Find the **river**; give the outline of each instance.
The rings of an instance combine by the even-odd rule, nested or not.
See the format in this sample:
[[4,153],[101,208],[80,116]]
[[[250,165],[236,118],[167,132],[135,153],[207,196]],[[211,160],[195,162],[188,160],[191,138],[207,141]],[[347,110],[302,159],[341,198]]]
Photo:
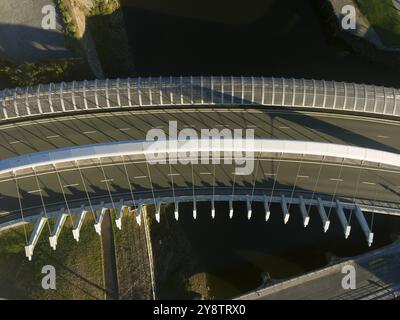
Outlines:
[[[366,83],[399,87],[398,72],[390,68],[367,61],[354,54],[346,47],[332,37],[319,11],[319,1],[303,0],[217,0],[122,0],[122,7],[135,61],[137,73],[141,76],[180,75],[245,75],[308,78]],[[230,298],[256,288],[262,283],[261,274],[267,272],[272,279],[285,279],[326,265],[332,257],[352,256],[370,250],[358,225],[354,220],[352,233],[349,239],[345,240],[336,215],[332,214],[331,230],[324,235],[317,212],[311,211],[311,223],[306,229],[302,225],[300,213],[294,208],[288,225],[283,224],[279,206],[273,206],[271,220],[267,224],[263,220],[264,213],[261,207],[254,209],[254,218],[247,222],[244,204],[237,203],[234,219],[229,220],[227,204],[217,204],[217,217],[213,222],[209,215],[210,207],[199,205],[199,219],[193,222],[190,206],[182,207],[181,223],[187,239],[200,258],[201,264],[197,269],[207,274],[210,296],[217,298]],[[374,226],[376,237],[372,249],[391,243],[390,233],[400,230],[398,219],[386,216],[376,216]]]

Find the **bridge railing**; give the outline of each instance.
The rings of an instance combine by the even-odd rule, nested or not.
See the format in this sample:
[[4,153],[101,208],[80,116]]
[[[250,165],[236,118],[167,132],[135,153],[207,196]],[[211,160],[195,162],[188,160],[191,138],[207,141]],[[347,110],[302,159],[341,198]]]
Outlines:
[[157,107],[201,105],[232,106],[247,106],[251,105],[280,106],[292,108],[320,109],[330,111],[345,111],[371,115],[400,116],[399,89],[360,84],[320,80],[293,79],[266,77],[191,76],[187,77],[157,77],[97,80],[41,85],[33,87],[10,89],[0,91],[0,121],[12,119],[27,118],[34,116],[80,112],[100,109],[105,110],[113,108]]

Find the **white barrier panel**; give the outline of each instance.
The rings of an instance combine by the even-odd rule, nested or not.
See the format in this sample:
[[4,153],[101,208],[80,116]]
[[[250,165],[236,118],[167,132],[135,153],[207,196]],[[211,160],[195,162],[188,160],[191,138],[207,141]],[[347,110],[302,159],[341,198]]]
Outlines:
[[362,115],[382,115],[394,117],[400,116],[400,110],[398,100],[400,93],[398,89],[358,84],[319,80],[290,79],[265,77],[216,77],[191,76],[187,77],[161,77],[156,81],[150,78],[109,79],[56,84],[42,85],[31,88],[20,88],[0,91],[0,121],[19,119],[27,119],[48,114],[59,115],[96,110],[103,110],[145,107],[163,108],[176,105],[189,106],[197,105],[244,106],[251,105],[285,107],[291,109],[318,109],[323,111],[350,112]]

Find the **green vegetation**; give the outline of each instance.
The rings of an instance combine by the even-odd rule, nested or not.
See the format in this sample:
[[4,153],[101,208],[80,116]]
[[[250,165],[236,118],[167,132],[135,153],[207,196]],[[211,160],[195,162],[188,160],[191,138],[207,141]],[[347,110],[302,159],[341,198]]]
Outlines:
[[400,47],[400,11],[396,10],[391,0],[358,0],[359,6],[361,11],[368,19],[371,25],[379,35],[382,41],[386,46],[393,47]]
[[[194,252],[192,247],[186,236],[181,223],[177,223],[173,217],[174,205],[161,206],[160,220],[160,224],[153,221],[149,225],[153,251],[155,274],[157,289],[157,297],[160,299],[192,299],[197,298],[206,299],[210,298],[207,288],[207,275],[203,273],[199,273],[201,264],[200,257]],[[148,215],[154,219],[154,206],[149,206]]]
[[79,38],[78,33],[78,28],[73,19],[70,13],[69,4],[67,1],[63,0],[58,0],[57,5],[58,3],[58,8],[62,18],[64,26],[64,33],[68,36],[77,39]]
[[[151,299],[151,283],[149,270],[148,257],[146,249],[143,227],[137,226],[133,212],[125,212],[122,221],[122,225],[123,231],[117,229],[114,223],[112,223],[114,235],[115,250],[117,270],[118,276],[119,294],[120,299],[124,300],[139,299]],[[113,221],[115,220],[115,212],[111,212],[111,217]]]
[[[11,299],[104,299],[103,266],[101,239],[95,232],[92,217],[87,216],[81,231],[79,244],[73,239],[71,222],[68,218],[61,233],[56,252],[49,245],[49,230],[47,225],[44,229],[35,250],[32,261],[28,261],[24,252],[25,239],[23,227],[8,230],[0,233],[0,298]],[[42,290],[41,282],[44,275],[41,271],[44,265],[53,265],[56,270],[56,290]],[[28,237],[33,228],[33,223],[27,226]]]
[[65,60],[44,62],[32,63],[25,63],[18,65],[4,60],[0,60],[0,78],[4,79],[4,82],[12,86],[30,86],[42,83],[56,82],[77,80],[91,78],[92,75],[86,62],[81,59],[76,59],[72,60]]
[[126,34],[124,20],[120,5],[118,0],[100,0],[92,9],[87,19],[87,25],[91,32],[95,45],[98,57],[101,63],[104,72],[107,77],[119,77],[132,76],[135,71],[132,54],[130,50],[128,38]]

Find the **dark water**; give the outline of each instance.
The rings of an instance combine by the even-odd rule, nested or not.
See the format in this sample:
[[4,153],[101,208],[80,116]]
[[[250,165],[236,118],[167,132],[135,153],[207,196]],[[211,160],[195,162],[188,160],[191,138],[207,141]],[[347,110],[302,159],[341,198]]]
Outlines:
[[[199,254],[201,263],[198,269],[208,274],[211,297],[220,298],[230,298],[254,289],[262,284],[261,273],[268,273],[270,277],[276,280],[288,278],[305,273],[324,266],[335,259],[357,255],[391,243],[393,234],[400,231],[400,217],[374,215],[373,231],[376,235],[373,246],[368,248],[364,235],[354,215],[351,220],[352,230],[350,236],[346,241],[339,221],[334,210],[330,214],[331,226],[327,233],[323,232],[320,218],[317,210],[310,210],[310,224],[304,229],[301,215],[296,206],[292,206],[290,221],[284,225],[280,205],[271,205],[271,219],[266,222],[262,203],[253,203],[253,215],[251,220],[247,220],[246,203],[236,202],[234,206],[234,217],[230,221],[228,203],[216,203],[216,219],[212,219],[210,213],[210,205],[205,203],[198,204],[199,215],[195,222],[192,217],[192,206],[188,204],[181,206],[180,223],[194,251]],[[172,207],[168,214],[172,222],[173,216]],[[371,214],[366,214],[367,221],[371,222]]]
[[369,62],[352,53],[332,37],[326,26],[326,22],[320,13],[319,6],[322,0],[250,0],[246,1],[234,0],[170,0],[167,5],[164,0],[122,0],[124,14],[138,74],[144,76],[203,74],[224,75],[255,75],[322,79],[399,86],[399,78],[396,70]]
[[[322,79],[366,83],[399,87],[398,71],[367,61],[357,56],[330,35],[319,9],[320,0],[252,0],[244,1],[234,0],[204,1],[172,0],[166,5],[164,0],[122,0],[123,10],[138,74],[142,76],[177,75],[255,75]],[[199,217],[195,223],[192,219],[191,206],[180,208],[183,213],[180,222],[193,248],[201,257],[202,264],[199,270],[207,273],[210,284],[211,295],[217,298],[229,298],[253,289],[261,284],[261,273],[268,272],[272,278],[282,279],[294,276],[326,265],[333,256],[343,257],[356,255],[368,250],[364,237],[354,218],[351,237],[345,241],[339,222],[333,213],[331,228],[327,234],[323,234],[318,212],[312,212],[310,225],[305,229],[302,225],[300,214],[293,209],[289,224],[283,225],[280,207],[272,207],[271,222],[265,223],[263,209],[254,209],[253,220],[247,221],[244,205],[237,204],[235,218],[229,221],[227,204],[219,204],[217,210],[217,217],[213,222],[210,217],[210,207],[199,205]],[[372,249],[391,242],[390,233],[399,229],[398,218],[376,215],[374,226],[376,237]]]

